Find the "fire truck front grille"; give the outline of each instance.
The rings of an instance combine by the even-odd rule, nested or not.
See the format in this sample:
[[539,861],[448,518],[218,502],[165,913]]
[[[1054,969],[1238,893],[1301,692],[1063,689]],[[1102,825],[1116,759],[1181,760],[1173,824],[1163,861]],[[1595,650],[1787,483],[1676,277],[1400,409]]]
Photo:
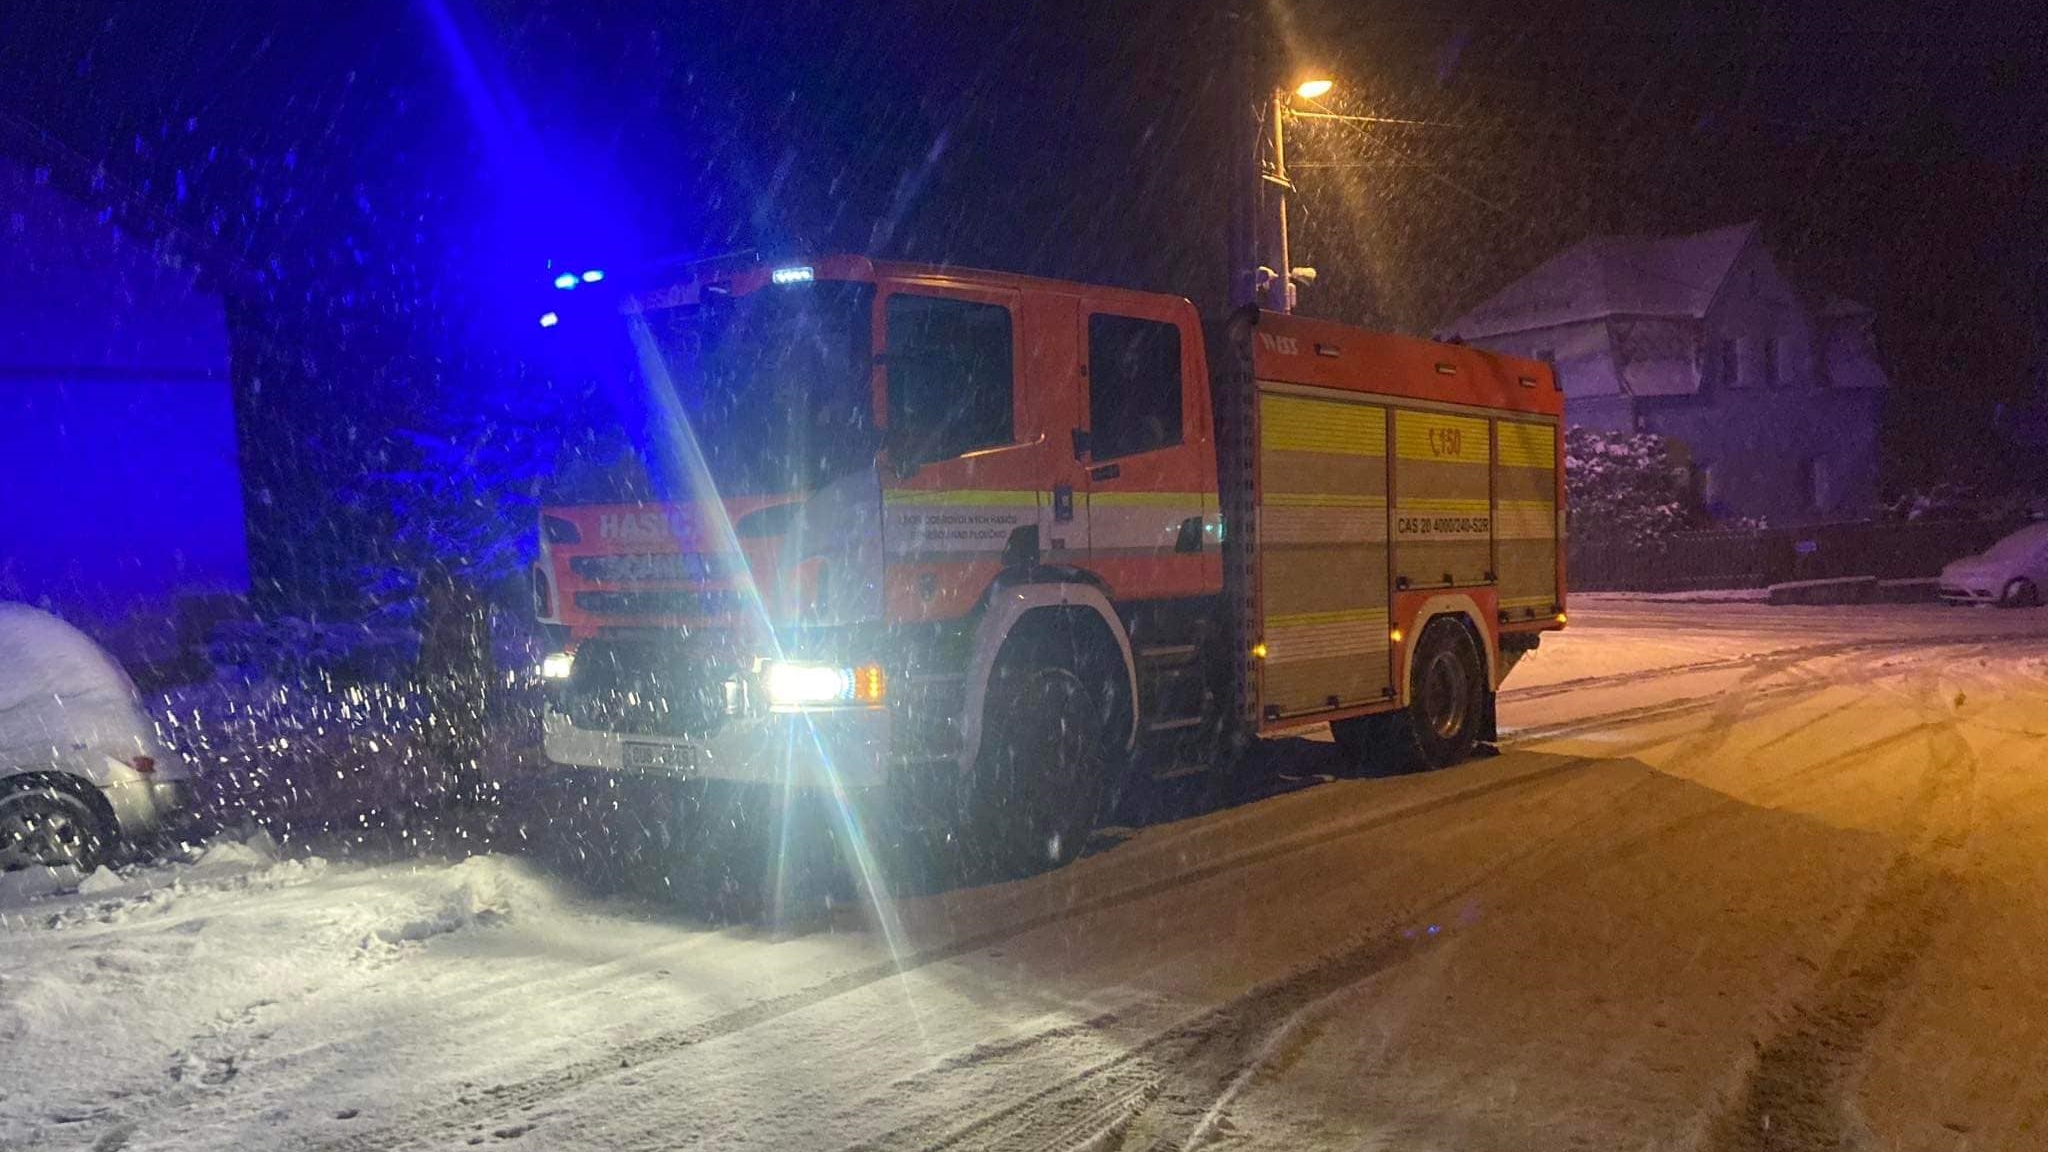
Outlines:
[[725,721],[728,704],[726,683],[739,670],[729,659],[721,658],[712,645],[687,639],[595,638],[579,646],[564,702],[568,716],[579,727],[622,734],[702,737],[711,734]]
[[646,616],[703,618],[728,616],[739,611],[743,602],[739,592],[728,590],[693,591],[677,590],[654,590],[650,591],[582,591],[574,594],[574,601],[579,610],[609,616]]
[[612,582],[657,581],[700,581],[720,578],[723,569],[708,555],[692,553],[667,553],[576,556],[568,560],[571,571],[587,579]]

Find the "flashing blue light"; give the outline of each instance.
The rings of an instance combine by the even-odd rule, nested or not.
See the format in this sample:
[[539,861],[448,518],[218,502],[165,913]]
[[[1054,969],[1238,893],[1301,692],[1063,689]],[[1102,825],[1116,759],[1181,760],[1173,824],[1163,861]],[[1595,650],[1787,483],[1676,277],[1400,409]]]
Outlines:
[[602,281],[605,277],[605,272],[601,269],[591,269],[584,271],[581,275],[581,281],[584,283],[594,283]]
[[773,284],[782,285],[811,282],[815,279],[814,269],[808,266],[777,268],[770,273]]
[[580,281],[575,274],[566,272],[557,276],[553,281],[554,288],[563,290],[574,289]]
[[549,311],[542,314],[539,318],[539,325],[544,328],[551,328],[558,324],[560,319],[558,314],[553,311]]

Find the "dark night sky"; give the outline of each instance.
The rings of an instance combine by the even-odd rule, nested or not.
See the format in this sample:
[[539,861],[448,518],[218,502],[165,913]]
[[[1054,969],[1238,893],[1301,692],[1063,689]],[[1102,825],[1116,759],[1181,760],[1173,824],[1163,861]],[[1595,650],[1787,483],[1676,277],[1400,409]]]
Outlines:
[[[506,295],[543,254],[851,249],[1125,283],[1222,301],[1229,194],[1232,41],[1222,2],[860,4],[806,0],[718,5],[442,0],[477,68],[466,81],[424,0],[336,5],[18,0],[0,16],[0,149],[83,172],[97,165],[157,215],[201,238],[239,301],[238,333],[307,354],[313,366],[279,387],[332,393],[331,364],[351,364],[351,388],[416,393],[420,378],[389,363],[447,363],[449,346],[531,321]],[[1303,310],[1423,332],[1591,231],[1683,231],[1755,218],[1797,282],[1872,304],[1899,384],[1892,441],[1900,475],[1921,476],[1946,449],[1931,412],[1982,409],[2019,391],[2035,334],[2030,284],[2043,257],[2048,157],[2048,15],[2038,3],[1872,5],[1836,0],[1716,5],[1298,0],[1274,16],[1276,56],[1320,62],[1341,80],[1341,110],[1433,122],[1420,127],[1301,127],[1290,150],[1301,178],[1297,257],[1324,272]]]

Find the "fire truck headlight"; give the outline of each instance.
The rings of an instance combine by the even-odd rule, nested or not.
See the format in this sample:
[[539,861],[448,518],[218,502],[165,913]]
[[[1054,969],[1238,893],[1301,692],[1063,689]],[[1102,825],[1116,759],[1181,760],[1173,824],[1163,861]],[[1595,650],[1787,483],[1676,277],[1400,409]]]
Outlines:
[[771,708],[796,709],[811,707],[880,706],[886,699],[886,676],[879,665],[869,664],[855,667],[795,661],[771,661],[763,668],[761,677]]
[[540,666],[540,674],[546,680],[561,681],[569,679],[573,673],[574,659],[573,653],[563,652],[556,652],[545,655]]

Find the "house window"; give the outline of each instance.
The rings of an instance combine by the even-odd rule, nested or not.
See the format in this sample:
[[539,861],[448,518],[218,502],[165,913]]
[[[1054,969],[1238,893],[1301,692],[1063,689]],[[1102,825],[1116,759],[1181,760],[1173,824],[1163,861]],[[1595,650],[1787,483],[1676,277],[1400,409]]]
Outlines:
[[1726,387],[1735,388],[1745,387],[1747,383],[1742,370],[1742,341],[1735,338],[1728,338],[1718,341],[1718,381]]
[[1720,470],[1715,462],[1701,461],[1692,464],[1691,475],[1693,495],[1699,506],[1711,514],[1717,514],[1723,498]]
[[1780,339],[1775,336],[1767,336],[1762,340],[1760,367],[1762,385],[1767,388],[1778,388],[1782,382],[1780,367]]
[[1093,459],[1109,459],[1178,444],[1182,439],[1182,374],[1180,329],[1171,323],[1095,313],[1089,317],[1089,373],[1091,452]]
[[901,294],[890,296],[886,309],[888,364],[887,394],[890,436],[908,460],[935,463],[977,449],[1009,443],[1013,437],[1013,345],[1010,312],[1001,305],[958,299]]
[[1802,468],[1802,485],[1809,509],[1817,511],[1824,511],[1832,507],[1834,502],[1833,481],[1828,460],[1825,456],[1814,456],[1804,461]]

